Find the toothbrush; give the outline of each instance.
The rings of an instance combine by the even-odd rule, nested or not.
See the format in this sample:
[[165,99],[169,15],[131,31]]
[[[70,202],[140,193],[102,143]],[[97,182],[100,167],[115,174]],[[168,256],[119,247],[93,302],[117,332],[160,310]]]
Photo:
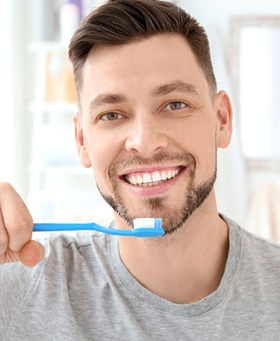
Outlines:
[[138,218],[133,220],[134,229],[126,230],[105,227],[97,224],[93,222],[87,223],[35,223],[33,230],[35,232],[67,231],[88,230],[97,231],[113,235],[123,236],[146,237],[152,237],[161,236],[165,233],[162,227],[162,219],[158,218]]

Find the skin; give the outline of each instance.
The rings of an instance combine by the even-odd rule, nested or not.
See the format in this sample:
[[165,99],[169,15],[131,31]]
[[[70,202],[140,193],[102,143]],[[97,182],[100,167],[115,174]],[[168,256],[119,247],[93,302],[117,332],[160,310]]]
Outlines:
[[36,241],[31,240],[33,225],[33,220],[26,206],[18,194],[9,183],[1,183],[0,186],[0,264],[11,262],[20,261],[27,266],[33,267],[44,258],[44,247]]
[[[215,175],[217,148],[226,148],[230,141],[232,128],[232,112],[229,98],[224,91],[213,94],[191,50],[185,40],[180,35],[162,35],[122,46],[106,47],[91,51],[85,63],[83,74],[83,87],[80,94],[82,112],[74,115],[75,133],[79,155],[83,166],[93,168],[98,187],[105,198],[121,205],[121,214],[114,213],[116,226],[120,228],[130,228],[131,221],[135,216],[162,217],[166,235],[158,238],[141,238],[119,237],[119,251],[123,262],[136,279],[152,292],[175,303],[192,303],[208,295],[218,287],[224,270],[228,249],[228,227],[218,214],[214,190],[210,185],[208,194],[186,221],[179,223],[183,211],[187,205],[186,198],[192,187],[205,186]],[[2,212],[8,212],[12,206],[17,207],[18,219],[2,219],[0,232],[6,241],[1,249],[3,263],[16,257],[28,265],[35,265],[43,256],[41,245],[30,241],[32,228],[31,218],[24,204],[16,205],[17,193],[6,184],[10,196],[1,207]],[[174,168],[180,172],[172,179],[147,187],[131,184],[124,179],[163,171]],[[16,237],[14,229],[24,216],[21,238]],[[24,260],[33,253],[29,261]]]
[[[228,95],[223,91],[213,95],[203,73],[186,41],[180,35],[161,35],[128,45],[102,48],[90,52],[84,67],[83,78],[83,87],[80,94],[82,113],[75,115],[76,138],[81,162],[86,167],[93,167],[97,184],[103,196],[121,203],[126,212],[128,219],[115,213],[116,226],[120,228],[129,228],[130,220],[137,216],[156,217],[163,217],[165,231],[175,228],[171,224],[186,205],[185,199],[192,183],[196,187],[212,179],[215,172],[217,147],[225,148],[230,141],[232,128],[232,111]],[[187,303],[195,301],[216,290],[223,273],[228,249],[228,230],[226,224],[218,215],[214,190],[211,188],[209,195],[180,228],[162,238],[143,239],[119,238],[119,247],[122,260],[133,275],[145,286],[153,292],[176,303]],[[151,187],[135,186],[125,181],[124,177],[175,168],[181,170],[175,178]],[[169,91],[158,91],[168,86]]]

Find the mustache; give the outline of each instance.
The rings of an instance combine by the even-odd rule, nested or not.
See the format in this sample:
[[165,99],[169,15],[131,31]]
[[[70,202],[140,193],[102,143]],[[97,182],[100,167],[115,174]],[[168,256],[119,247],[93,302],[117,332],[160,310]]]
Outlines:
[[109,171],[109,175],[111,176],[119,172],[120,169],[124,169],[129,166],[143,166],[151,164],[159,164],[163,162],[170,161],[172,162],[177,161],[181,162],[185,164],[191,165],[195,167],[196,163],[195,159],[191,154],[187,153],[165,153],[161,152],[149,158],[145,158],[135,155],[131,155],[129,156],[125,159],[121,161],[113,163],[110,168]]

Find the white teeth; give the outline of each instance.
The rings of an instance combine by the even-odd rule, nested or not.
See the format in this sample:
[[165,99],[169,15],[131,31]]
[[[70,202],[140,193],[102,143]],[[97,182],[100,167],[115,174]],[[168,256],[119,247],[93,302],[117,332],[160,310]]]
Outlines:
[[162,179],[161,174],[157,171],[152,173],[152,178],[153,182],[161,181]]
[[131,178],[131,182],[133,185],[137,185],[137,180],[135,176],[132,176]]
[[172,175],[172,171],[170,170],[168,170],[167,173],[167,179],[171,179]]
[[148,173],[144,173],[143,178],[143,183],[150,183],[152,180],[152,178],[150,174]]
[[161,178],[162,180],[166,180],[167,178],[167,176],[166,171],[162,171],[161,174]]
[[137,184],[141,184],[143,181],[141,176],[139,174],[136,179],[137,183]]
[[134,185],[149,186],[154,186],[158,184],[162,181],[173,178],[179,173],[179,169],[170,169],[168,170],[156,171],[151,173],[147,173],[137,174],[129,176],[126,176],[126,180],[130,183]]

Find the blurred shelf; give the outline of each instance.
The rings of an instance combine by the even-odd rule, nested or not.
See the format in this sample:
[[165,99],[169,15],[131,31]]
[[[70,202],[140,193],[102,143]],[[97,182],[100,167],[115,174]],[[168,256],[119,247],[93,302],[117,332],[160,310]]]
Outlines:
[[32,148],[32,153],[30,163],[30,174],[29,203],[32,208],[32,213],[40,220],[45,218],[50,219],[63,215],[69,218],[79,215],[85,215],[85,208],[89,209],[96,204],[100,196],[95,183],[92,169],[86,169],[80,164],[74,138],[73,115],[78,111],[72,70],[67,54],[67,47],[58,42],[33,42],[27,47],[34,57],[34,95],[33,100],[28,106],[29,111],[32,122],[32,136],[30,136]]
[[28,49],[32,52],[37,52],[35,51],[42,52],[47,52],[45,51],[56,52],[67,51],[68,47],[64,45],[61,44],[61,42],[57,41],[37,42],[33,42],[28,45]]
[[84,168],[82,165],[76,164],[78,165],[68,164],[50,164],[48,165],[41,165],[39,169],[37,170],[42,174],[56,174],[61,175],[59,174],[71,175],[75,176],[76,175],[80,175],[91,176],[93,179],[93,173],[91,169]]
[[279,173],[279,178],[280,176],[280,158],[271,158],[269,159],[245,159],[245,163],[248,170],[251,171],[255,171],[272,172]]
[[36,103],[31,103],[29,106],[29,110],[34,113],[35,112],[39,111],[43,111],[45,113],[53,113],[57,112],[64,113],[73,113],[77,112],[78,108],[76,103],[62,103],[64,102],[58,103],[53,103],[40,102]]

